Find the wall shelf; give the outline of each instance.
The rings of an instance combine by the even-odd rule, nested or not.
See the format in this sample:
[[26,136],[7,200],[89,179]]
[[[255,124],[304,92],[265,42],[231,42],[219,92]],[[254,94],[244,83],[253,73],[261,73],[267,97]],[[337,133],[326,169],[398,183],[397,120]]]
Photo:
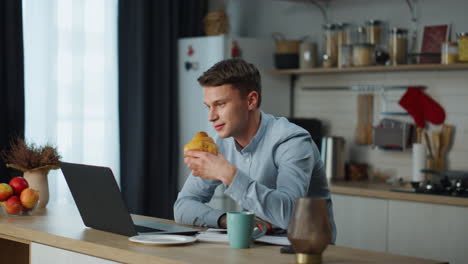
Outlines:
[[[468,63],[459,63],[457,64],[419,64],[409,65],[387,66],[373,66],[359,67],[337,68],[324,68],[302,69],[296,69],[274,70],[270,71],[270,74],[281,75],[290,75],[290,118],[294,117],[294,93],[295,83],[299,75],[310,75],[331,74],[354,73],[364,73],[387,72],[397,72],[420,71],[439,71],[468,70]],[[340,89],[350,89],[341,87]]]
[[324,68],[302,69],[297,69],[275,70],[270,71],[270,73],[275,74],[316,74],[339,73],[355,73],[378,72],[385,72],[408,71],[436,71],[459,70],[468,70],[468,63],[460,63],[458,64],[450,64],[446,65],[442,64],[419,64],[409,65],[387,66],[373,66],[359,67],[337,68]]

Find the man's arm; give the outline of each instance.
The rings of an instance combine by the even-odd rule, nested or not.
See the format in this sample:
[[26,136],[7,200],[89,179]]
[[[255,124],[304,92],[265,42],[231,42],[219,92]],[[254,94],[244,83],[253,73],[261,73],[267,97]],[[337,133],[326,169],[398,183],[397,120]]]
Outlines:
[[226,212],[214,209],[205,204],[210,201],[216,188],[221,182],[217,181],[207,180],[196,177],[190,174],[181,191],[179,192],[178,197],[174,205],[174,215],[176,223],[200,226],[218,227],[218,219]]
[[[274,152],[274,159],[278,169],[276,185],[276,189],[271,189],[251,179],[250,177],[239,170],[234,178],[231,185],[227,188],[225,193],[232,197],[241,206],[245,209],[254,211],[256,215],[264,219],[281,228],[286,229],[289,223],[295,203],[298,198],[306,195],[315,161],[320,158],[318,150],[308,134],[299,134],[279,144]],[[272,155],[267,153],[260,153],[260,155]]]

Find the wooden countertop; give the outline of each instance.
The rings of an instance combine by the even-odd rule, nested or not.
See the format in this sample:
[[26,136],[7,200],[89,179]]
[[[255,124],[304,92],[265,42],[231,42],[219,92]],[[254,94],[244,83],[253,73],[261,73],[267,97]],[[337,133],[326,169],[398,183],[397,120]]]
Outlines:
[[[331,184],[330,189],[332,193],[367,197],[384,199],[401,200],[445,205],[462,206],[468,207],[468,198],[439,195],[434,195],[415,193],[411,193],[411,189],[387,184],[377,184],[365,182],[336,182]],[[392,189],[405,190],[409,192],[392,191]]]
[[[83,224],[75,205],[48,208],[41,211],[34,212],[33,216],[0,216],[0,237],[6,239],[28,244],[34,242],[119,262],[128,263],[266,263],[294,263],[294,255],[279,253],[280,247],[260,244],[255,244],[249,249],[230,249],[228,244],[205,243],[199,242],[189,245],[168,247],[146,246],[132,243],[124,236],[87,228]],[[323,263],[441,263],[437,261],[368,251],[336,246],[329,246],[323,254]],[[155,219],[147,217],[135,216],[136,218]],[[165,222],[169,220],[158,219]]]

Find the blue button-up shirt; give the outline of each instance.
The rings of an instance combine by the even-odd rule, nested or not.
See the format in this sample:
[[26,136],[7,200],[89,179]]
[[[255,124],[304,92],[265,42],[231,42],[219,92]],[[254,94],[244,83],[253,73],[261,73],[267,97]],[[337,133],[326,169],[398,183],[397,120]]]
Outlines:
[[[221,153],[238,169],[232,182],[224,192],[246,210],[253,211],[256,215],[278,227],[286,229],[290,221],[296,200],[300,197],[309,196],[327,199],[331,224],[333,231],[333,242],[335,241],[336,231],[333,219],[331,198],[326,180],[323,163],[320,158],[319,152],[309,133],[301,127],[291,123],[285,118],[278,118],[262,112],[260,126],[255,136],[245,148],[241,148],[233,138],[219,138],[215,139]],[[174,215],[177,223],[201,226],[218,227],[218,219],[226,212],[214,209],[205,204],[210,201],[217,186],[224,183],[219,181],[207,180],[194,176],[190,174],[178,196],[177,200],[174,205]]]

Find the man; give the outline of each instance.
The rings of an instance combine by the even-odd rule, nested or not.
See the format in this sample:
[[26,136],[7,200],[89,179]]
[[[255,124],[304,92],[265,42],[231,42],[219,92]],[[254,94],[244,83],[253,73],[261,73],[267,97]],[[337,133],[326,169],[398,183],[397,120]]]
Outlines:
[[257,216],[273,225],[283,229],[287,228],[297,199],[306,195],[328,199],[331,224],[335,231],[331,208],[331,200],[318,150],[307,131],[291,123],[285,118],[278,118],[261,111],[261,77],[255,66],[239,59],[229,59],[217,63],[197,79],[203,88],[204,102],[209,111],[208,118],[219,136],[215,140],[220,150],[217,156],[206,152],[192,151],[185,152],[185,162],[191,172],[174,205],[175,219],[177,223],[201,226],[206,226],[226,228],[226,212],[214,209],[205,204],[210,201],[218,184],[224,184],[226,188],[225,193],[238,203],[243,209],[253,211]]

